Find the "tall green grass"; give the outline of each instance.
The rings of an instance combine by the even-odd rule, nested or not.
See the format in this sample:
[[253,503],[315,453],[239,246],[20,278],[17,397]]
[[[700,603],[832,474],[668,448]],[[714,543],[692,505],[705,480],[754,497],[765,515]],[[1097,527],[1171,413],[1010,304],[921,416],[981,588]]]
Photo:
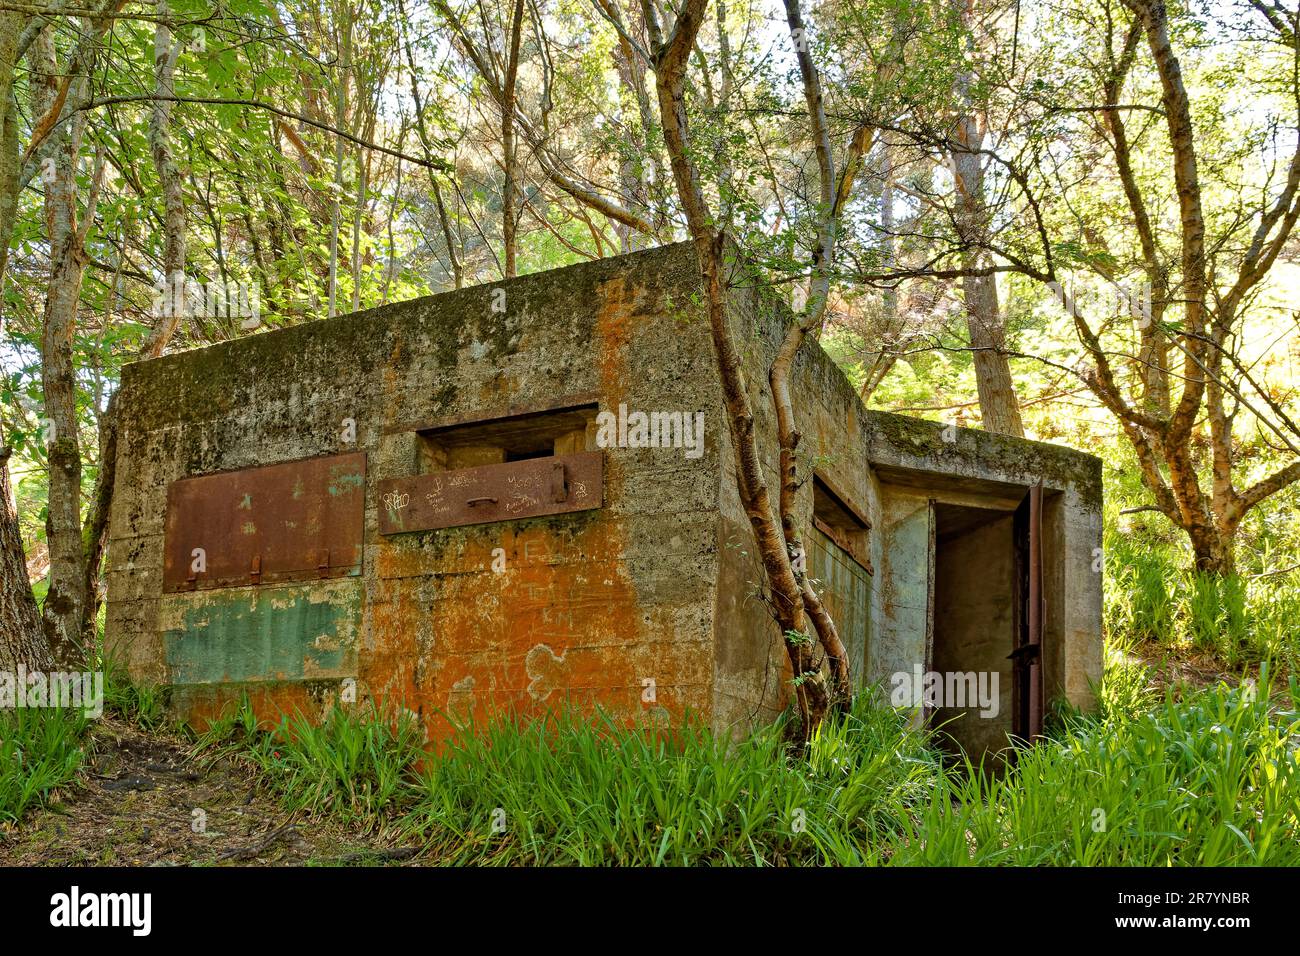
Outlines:
[[[1200,573],[1188,568],[1185,547],[1149,530],[1124,531],[1114,524],[1106,534],[1104,601],[1107,631],[1113,637],[1202,652],[1230,668],[1267,661],[1274,662],[1295,673],[1300,658],[1300,570],[1285,571],[1285,566],[1220,576]],[[1246,552],[1240,557],[1245,567],[1257,566],[1259,557]]]
[[789,757],[779,725],[767,726],[736,742],[692,724],[670,732],[562,711],[538,721],[504,717],[482,727],[466,726],[441,752],[424,754],[414,728],[391,716],[334,710],[320,726],[287,720],[271,733],[256,731],[250,715],[234,716],[216,733],[254,759],[288,807],[389,826],[423,849],[425,863],[489,865],[1300,865],[1300,690],[1295,683],[1271,700],[1254,696],[1252,685],[1211,687],[1184,697],[1154,701],[1137,662],[1117,656],[1108,666],[1100,714],[1059,713],[1051,737],[1020,753],[1010,770],[995,776],[965,761],[945,766],[923,733],[908,728],[904,715],[861,697],[844,720],[821,727],[803,759]]
[[175,725],[168,709],[168,691],[166,687],[132,681],[124,665],[114,659],[101,656],[99,666],[104,672],[104,710],[146,731],[158,731]]
[[27,810],[44,804],[53,790],[71,781],[85,756],[84,735],[89,722],[80,709],[41,708],[0,711],[0,824],[17,822]]
[[944,776],[933,802],[904,827],[905,837],[894,862],[912,864],[1109,865],[1300,865],[1300,735],[1299,694],[1294,679],[1280,709],[1254,696],[1250,688],[1212,687],[1180,702],[1169,698],[1151,712],[1116,719],[1074,718],[1057,740],[1047,740],[1022,753],[1014,769],[1002,778],[982,775],[968,766]]
[[895,712],[862,704],[839,724],[824,726],[812,740],[805,761],[788,758],[780,726],[768,726],[735,743],[692,724],[669,736],[648,728],[624,729],[603,716],[588,720],[565,712],[542,722],[500,721],[475,733],[463,733],[423,770],[416,805],[406,819],[407,831],[427,842],[432,858],[458,864],[777,865],[824,862],[849,864],[881,861],[880,839],[930,795],[941,772],[939,761]]
[[217,755],[239,754],[251,760],[288,810],[330,814],[347,822],[375,826],[409,800],[413,789],[413,768],[423,755],[423,735],[412,717],[402,710],[391,714],[335,708],[319,723],[299,715],[283,717],[273,731],[259,731],[256,717],[246,697],[198,738],[196,750]]
[[1105,468],[1105,621],[1109,638],[1156,644],[1178,655],[1192,652],[1231,670],[1270,661],[1278,673],[1300,673],[1300,562],[1300,524],[1294,517],[1300,502],[1300,486],[1291,486],[1250,511],[1239,528],[1235,546],[1236,574],[1218,576],[1193,571],[1188,537],[1162,515],[1148,510],[1126,515],[1123,510],[1147,506],[1152,497],[1143,485],[1130,449],[1122,442],[1102,445]]

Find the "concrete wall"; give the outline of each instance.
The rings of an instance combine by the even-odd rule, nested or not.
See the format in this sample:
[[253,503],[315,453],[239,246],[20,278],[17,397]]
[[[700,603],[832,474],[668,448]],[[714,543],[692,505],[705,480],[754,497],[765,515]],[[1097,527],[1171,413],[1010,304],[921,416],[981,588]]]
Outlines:
[[[656,720],[712,711],[714,646],[711,622],[717,578],[718,398],[705,326],[691,320],[687,293],[697,280],[689,248],[680,246],[418,300],[132,365],[124,372],[122,429],[109,554],[107,642],[139,679],[173,683],[179,710],[199,720],[246,691],[266,714],[328,704],[345,677],[357,678],[359,696],[381,695],[421,715],[433,736],[447,729],[438,711],[536,710],[570,699]],[[605,508],[573,514],[390,536],[378,535],[377,483],[417,471],[417,427],[563,403],[567,397],[592,398],[604,409],[705,411],[705,454],[689,460],[679,448],[608,449],[605,453]],[[368,453],[364,553],[360,577],[335,582],[232,588],[162,596],[160,579],[167,486],[178,478],[358,449]],[[337,645],[337,652],[316,662],[305,643]],[[506,572],[491,570],[495,548],[505,550]],[[654,680],[654,702],[642,702],[644,680]],[[355,442],[343,440],[347,419],[355,421]]]
[[882,684],[888,691],[892,675],[899,673],[912,674],[915,663],[929,660],[929,622],[931,613],[933,528],[927,496],[897,491],[890,486],[876,485],[882,501],[882,519],[877,533],[881,540],[882,558],[877,566],[874,617],[877,622],[869,682]]
[[[1097,458],[1066,448],[865,409],[844,373],[818,345],[809,342],[795,366],[793,388],[802,439],[801,475],[816,468],[871,522],[870,557],[874,568],[868,665],[859,682],[888,684],[893,675],[930,660],[932,552],[929,500],[1012,511],[1032,484],[1042,481],[1047,493],[1045,521],[1045,570],[1049,600],[1045,625],[1045,692],[1049,699],[1061,695],[1080,707],[1090,707],[1102,667],[1100,574],[1093,570],[1094,550],[1101,546],[1101,463]],[[754,554],[753,538],[736,489],[729,435],[721,435],[720,549],[714,713],[718,724],[740,729],[771,716],[787,705],[790,670],[779,632],[755,592],[763,576]],[[733,330],[740,344],[769,490],[777,487],[775,426],[765,374],[792,313],[738,264],[731,275]],[[798,507],[805,523],[813,511],[810,479],[801,490]]]
[[1097,557],[1101,547],[1101,462],[1095,457],[1058,446],[941,425],[875,411],[869,415],[868,449],[884,509],[882,564],[877,568],[880,629],[872,679],[887,681],[892,672],[908,672],[916,663],[928,660],[926,606],[930,580],[927,549],[929,502],[1012,511],[1035,482],[1044,484],[1044,692],[1047,703],[1060,697],[1079,707],[1091,708],[1102,671],[1101,609],[1102,583]]

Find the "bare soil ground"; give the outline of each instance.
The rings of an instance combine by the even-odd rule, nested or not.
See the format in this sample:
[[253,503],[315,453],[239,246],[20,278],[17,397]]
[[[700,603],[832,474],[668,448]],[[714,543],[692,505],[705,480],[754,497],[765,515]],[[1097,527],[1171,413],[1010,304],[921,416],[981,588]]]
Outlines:
[[[1176,650],[1148,641],[1135,648],[1136,660],[1148,667],[1148,679],[1153,690],[1159,697],[1172,690],[1176,695],[1205,688],[1221,682],[1235,686],[1244,674],[1252,679],[1259,679],[1259,665],[1245,665],[1237,669],[1225,669],[1225,665],[1208,652],[1180,648]],[[1274,676],[1284,682],[1287,675],[1285,669],[1279,674],[1276,669]]]
[[86,739],[90,751],[74,782],[53,795],[47,808],[29,813],[17,826],[0,827],[0,865],[18,866],[283,865],[360,865],[406,860],[414,854],[380,835],[346,829],[337,822],[290,816],[260,783],[254,770],[231,758],[194,757],[190,742],[168,733],[149,733],[105,714]]

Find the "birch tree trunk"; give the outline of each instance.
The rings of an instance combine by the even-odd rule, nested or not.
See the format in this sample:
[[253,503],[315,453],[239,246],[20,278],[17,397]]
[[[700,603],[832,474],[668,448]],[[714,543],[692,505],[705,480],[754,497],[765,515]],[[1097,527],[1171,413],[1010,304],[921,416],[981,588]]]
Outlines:
[[[335,149],[334,193],[331,210],[331,228],[330,232],[327,305],[327,316],[333,318],[337,313],[339,254],[342,210],[344,143],[342,136],[335,136]],[[347,105],[347,87],[351,67],[352,15],[351,0],[344,0],[339,28],[341,35],[341,64],[335,102],[335,127],[341,130],[345,128]]]
[[517,276],[517,242],[516,235],[518,220],[516,213],[517,171],[517,154],[515,140],[516,91],[524,7],[524,0],[515,0],[509,38],[510,46],[503,84],[503,98],[501,104],[501,123],[504,178],[502,200],[503,270],[505,279]]
[[[79,218],[76,174],[85,124],[84,114],[76,113],[55,134],[58,144],[44,173],[45,217],[52,264],[42,323],[41,360],[49,480],[46,532],[50,555],[49,585],[42,611],[43,627],[56,663],[63,665],[79,664],[85,657],[82,627],[87,597],[81,511],[82,464],[77,413],[73,348],[84,272],[88,262],[85,250],[86,231],[92,223],[99,181],[103,171],[103,156],[100,152],[83,218]],[[33,45],[33,90],[37,112],[44,114],[57,108],[61,76],[55,57],[52,29],[42,30]],[[70,100],[77,103],[84,97],[86,74],[70,77]]]
[[[8,466],[11,450],[0,446],[0,670],[13,670],[20,664],[30,669],[47,670],[52,660],[27,572],[25,553]],[[0,303],[3,299],[9,246],[16,214],[18,172],[18,110],[13,91],[13,82],[17,64],[20,14],[0,11]],[[0,330],[3,330],[3,318],[0,314]]]
[[[2,310],[9,246],[16,218],[19,175],[19,129],[20,117],[14,91],[14,83],[19,53],[18,48],[20,31],[23,25],[22,14],[0,10],[0,310]],[[0,330],[3,329],[2,311],[0,311]]]

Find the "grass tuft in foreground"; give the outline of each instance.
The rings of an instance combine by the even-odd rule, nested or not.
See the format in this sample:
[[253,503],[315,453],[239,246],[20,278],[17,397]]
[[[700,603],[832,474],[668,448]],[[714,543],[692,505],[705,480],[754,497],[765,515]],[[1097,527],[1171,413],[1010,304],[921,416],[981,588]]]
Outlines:
[[1295,683],[1271,701],[1255,697],[1251,685],[1210,687],[1180,700],[1153,701],[1132,664],[1112,666],[1100,715],[1060,714],[1052,737],[1022,752],[1015,768],[998,777],[963,762],[947,766],[898,712],[860,700],[844,721],[822,728],[804,761],[788,757],[779,726],[768,726],[735,743],[693,724],[671,733],[562,712],[542,720],[500,719],[482,728],[467,727],[438,754],[422,755],[414,728],[402,722],[336,710],[319,728],[288,720],[270,735],[248,730],[243,746],[292,808],[394,825],[425,848],[424,861],[453,864],[777,865],[854,864],[957,865],[1300,865],[1300,692]]
[[1001,778],[983,776],[966,768],[946,774],[931,803],[904,827],[905,839],[895,862],[920,864],[1111,865],[1300,865],[1300,713],[1300,691],[1293,680],[1279,708],[1255,697],[1251,686],[1208,688],[1180,702],[1170,698],[1148,712],[1129,717],[1069,718],[1059,736],[1024,752],[1013,771]]
[[89,721],[79,709],[41,709],[0,710],[0,824],[17,822],[29,808],[44,805],[54,790],[72,780],[85,757],[83,738]]
[[897,827],[914,806],[928,800],[941,772],[936,758],[895,712],[860,705],[840,724],[824,727],[811,744],[806,762],[787,758],[780,726],[770,726],[735,744],[694,725],[669,736],[650,729],[623,729],[604,717],[588,720],[567,713],[536,722],[506,721],[460,736],[422,771],[415,805],[405,821],[408,830],[428,841],[434,857],[451,863],[675,865],[698,864],[767,865],[807,862],[861,863],[879,861],[879,837]]
[[271,788],[279,794],[286,810],[330,814],[345,822],[374,826],[393,814],[411,798],[414,767],[423,756],[421,731],[406,712],[386,715],[335,707],[319,725],[300,716],[284,717],[272,731],[261,731],[247,698],[199,737],[197,749],[220,755],[238,755],[252,761]]

